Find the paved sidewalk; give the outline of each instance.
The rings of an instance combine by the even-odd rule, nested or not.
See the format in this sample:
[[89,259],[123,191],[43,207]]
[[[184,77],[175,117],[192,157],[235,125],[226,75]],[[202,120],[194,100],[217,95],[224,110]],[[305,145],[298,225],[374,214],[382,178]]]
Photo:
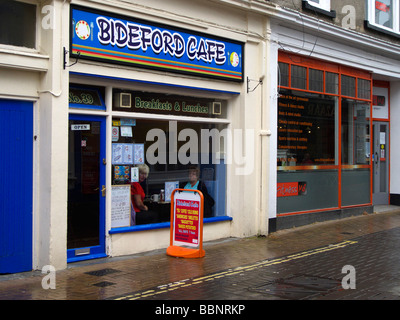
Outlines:
[[[56,271],[56,289],[43,290],[42,285],[43,274],[39,271],[10,275],[0,275],[0,300],[92,300],[113,299],[126,296],[134,292],[143,293],[150,289],[199,278],[214,276],[220,272],[240,267],[253,265],[264,261],[278,259],[299,253],[306,260],[307,254],[317,248],[331,248],[331,246],[344,243],[350,247],[353,242],[348,240],[376,234],[376,239],[384,239],[382,231],[389,232],[400,227],[400,207],[377,207],[377,213],[344,219],[336,221],[331,221],[288,230],[279,231],[266,237],[255,237],[243,239],[227,239],[203,244],[207,255],[201,259],[180,259],[167,256],[164,250],[124,257],[102,259],[70,264],[66,270]],[[219,299],[225,299],[222,294]]]

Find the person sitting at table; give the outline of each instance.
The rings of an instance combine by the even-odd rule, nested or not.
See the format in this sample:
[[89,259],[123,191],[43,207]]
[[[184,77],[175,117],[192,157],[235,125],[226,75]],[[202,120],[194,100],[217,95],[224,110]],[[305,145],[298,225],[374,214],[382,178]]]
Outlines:
[[131,197],[133,208],[136,214],[135,220],[137,225],[141,224],[145,224],[156,223],[158,219],[156,212],[150,211],[143,201],[145,197],[145,193],[140,183],[144,182],[148,176],[149,172],[149,168],[146,164],[142,164],[138,166],[139,170],[139,182],[135,182],[131,183]]
[[185,189],[194,190],[198,190],[202,192],[204,199],[204,217],[211,217],[212,215],[212,207],[214,206],[215,202],[214,200],[208,192],[207,188],[204,182],[200,180],[199,181],[200,173],[200,169],[196,166],[190,166],[189,169],[189,181],[185,184],[181,184],[180,188]]

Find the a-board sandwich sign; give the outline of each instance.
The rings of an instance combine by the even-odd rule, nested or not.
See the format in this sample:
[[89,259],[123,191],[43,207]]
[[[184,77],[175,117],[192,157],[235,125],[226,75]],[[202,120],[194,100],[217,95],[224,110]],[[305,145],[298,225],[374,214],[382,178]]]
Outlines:
[[171,218],[170,241],[170,245],[167,250],[167,254],[171,256],[189,258],[197,258],[204,257],[205,253],[203,249],[203,213],[204,201],[203,194],[197,190],[176,189],[172,192],[171,199]]

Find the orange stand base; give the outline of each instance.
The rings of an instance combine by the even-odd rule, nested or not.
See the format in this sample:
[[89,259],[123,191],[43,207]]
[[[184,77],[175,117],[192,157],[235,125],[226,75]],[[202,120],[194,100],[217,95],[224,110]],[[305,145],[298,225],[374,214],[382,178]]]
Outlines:
[[174,256],[174,257],[191,258],[201,258],[205,256],[205,251],[202,249],[194,249],[186,248],[175,246],[169,246],[167,249],[167,255]]

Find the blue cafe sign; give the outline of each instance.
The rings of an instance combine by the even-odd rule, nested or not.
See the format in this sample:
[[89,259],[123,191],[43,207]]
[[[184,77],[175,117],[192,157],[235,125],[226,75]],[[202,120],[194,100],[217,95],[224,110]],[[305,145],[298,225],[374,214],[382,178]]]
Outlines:
[[71,55],[89,59],[138,67],[148,68],[235,81],[243,81],[243,44],[238,42],[196,33],[185,30],[146,22],[127,17],[112,15],[103,12],[76,6],[71,6]]

